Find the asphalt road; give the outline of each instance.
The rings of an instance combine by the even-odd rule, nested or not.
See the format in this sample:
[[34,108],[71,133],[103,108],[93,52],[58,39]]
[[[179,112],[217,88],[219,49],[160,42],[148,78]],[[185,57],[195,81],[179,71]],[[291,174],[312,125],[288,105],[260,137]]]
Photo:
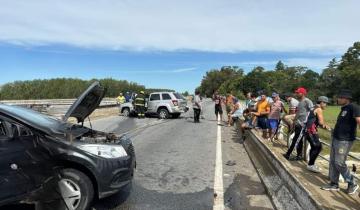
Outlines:
[[[214,201],[214,190],[217,130],[218,126],[215,117],[212,102],[208,101],[204,104],[204,119],[198,124],[193,123],[192,111],[185,114],[179,119],[159,120],[155,118],[139,119],[135,118],[125,119],[121,117],[113,117],[93,122],[94,128],[110,132],[121,133],[127,132],[132,138],[136,152],[138,164],[132,186],[112,197],[98,201],[93,208],[97,210],[108,209],[194,209],[198,210],[205,209],[213,209]],[[222,181],[223,179],[224,209],[273,209],[272,204],[241,142],[241,138],[234,128],[221,126],[222,164],[223,172]]]
[[[234,128],[221,126],[221,138],[219,138],[218,127],[215,117],[213,103],[207,100],[204,104],[204,119],[199,123],[193,124],[192,111],[183,115],[180,119],[159,120],[155,118],[138,119],[115,116],[93,121],[92,125],[94,129],[117,133],[127,133],[133,140],[137,157],[137,167],[132,185],[115,195],[96,202],[93,206],[94,210],[112,209],[117,210],[137,209],[141,210],[172,209],[192,209],[196,210],[209,209],[214,209],[214,197],[220,198],[220,209],[273,209],[273,206],[241,142],[241,138]],[[222,154],[218,159],[222,168],[220,175],[215,177],[215,170],[219,170],[219,164],[216,164],[216,153],[217,141],[220,141]],[[215,179],[218,187],[215,193],[214,189]]]

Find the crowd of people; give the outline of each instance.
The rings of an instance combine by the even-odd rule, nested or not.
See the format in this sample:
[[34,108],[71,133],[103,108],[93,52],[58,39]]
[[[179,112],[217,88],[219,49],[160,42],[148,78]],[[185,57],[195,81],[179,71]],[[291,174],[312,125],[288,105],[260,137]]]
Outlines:
[[[286,160],[293,161],[299,161],[304,160],[303,155],[303,140],[308,141],[311,147],[307,166],[307,170],[317,173],[321,170],[315,163],[322,149],[322,144],[319,139],[318,128],[332,130],[332,138],[329,167],[329,184],[321,187],[321,189],[330,191],[339,191],[339,179],[340,173],[348,184],[347,193],[354,194],[359,187],[354,176],[349,169],[346,164],[347,157],[356,138],[357,127],[360,126],[360,108],[356,104],[352,103],[352,95],[350,90],[341,90],[337,96],[337,104],[341,106],[341,110],[338,116],[336,124],[333,130],[327,125],[324,119],[324,112],[329,102],[329,98],[325,96],[319,96],[316,101],[315,105],[307,96],[308,92],[304,87],[299,87],[292,93],[287,93],[283,94],[285,101],[288,105],[286,106],[280,97],[279,93],[273,92],[269,98],[263,90],[256,93],[250,92],[246,94],[246,102],[242,103],[230,93],[225,97],[219,95],[218,91],[215,91],[212,98],[215,103],[215,113],[217,120],[220,124],[225,123],[226,126],[231,126],[235,118],[240,119],[240,130],[244,135],[245,129],[260,129],[265,140],[276,140],[281,120],[288,128],[288,135],[294,133],[291,144],[286,153],[283,155]],[[227,116],[227,121],[223,121],[223,107],[225,107]],[[296,155],[292,157],[293,149],[296,149]],[[244,141],[246,136],[242,135]]]

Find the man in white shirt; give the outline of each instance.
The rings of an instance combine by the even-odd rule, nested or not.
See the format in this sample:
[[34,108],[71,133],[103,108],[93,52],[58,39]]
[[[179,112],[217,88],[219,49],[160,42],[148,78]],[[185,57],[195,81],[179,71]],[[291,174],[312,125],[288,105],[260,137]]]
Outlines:
[[201,100],[200,93],[197,89],[195,92],[194,105],[193,103],[194,117],[194,123],[200,123],[200,119],[201,107]]

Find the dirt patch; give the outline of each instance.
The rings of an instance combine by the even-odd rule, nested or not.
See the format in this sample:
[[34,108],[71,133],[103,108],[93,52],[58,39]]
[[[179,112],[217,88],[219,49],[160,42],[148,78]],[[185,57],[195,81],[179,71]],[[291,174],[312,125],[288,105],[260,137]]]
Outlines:
[[[97,109],[89,116],[91,120],[94,120],[104,118],[111,116],[116,116],[120,114],[119,112],[119,108],[117,107],[108,107],[106,108],[101,108]],[[71,117],[72,118],[69,118],[68,122],[75,123],[76,123],[76,119]]]

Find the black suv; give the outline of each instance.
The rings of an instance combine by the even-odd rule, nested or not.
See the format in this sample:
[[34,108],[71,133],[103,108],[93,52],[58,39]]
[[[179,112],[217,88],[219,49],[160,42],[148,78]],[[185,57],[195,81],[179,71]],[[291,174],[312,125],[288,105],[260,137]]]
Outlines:
[[[62,121],[26,108],[0,104],[0,206],[16,203],[35,203],[45,209],[72,209],[77,210],[89,208],[94,197],[104,198],[117,192],[131,182],[136,164],[134,148],[130,139],[126,136],[118,136],[114,134],[97,131],[83,126],[84,121],[99,105],[106,91],[99,83],[95,82],[77,99],[66,114]],[[70,116],[76,118],[79,124],[73,124],[66,122]]]

